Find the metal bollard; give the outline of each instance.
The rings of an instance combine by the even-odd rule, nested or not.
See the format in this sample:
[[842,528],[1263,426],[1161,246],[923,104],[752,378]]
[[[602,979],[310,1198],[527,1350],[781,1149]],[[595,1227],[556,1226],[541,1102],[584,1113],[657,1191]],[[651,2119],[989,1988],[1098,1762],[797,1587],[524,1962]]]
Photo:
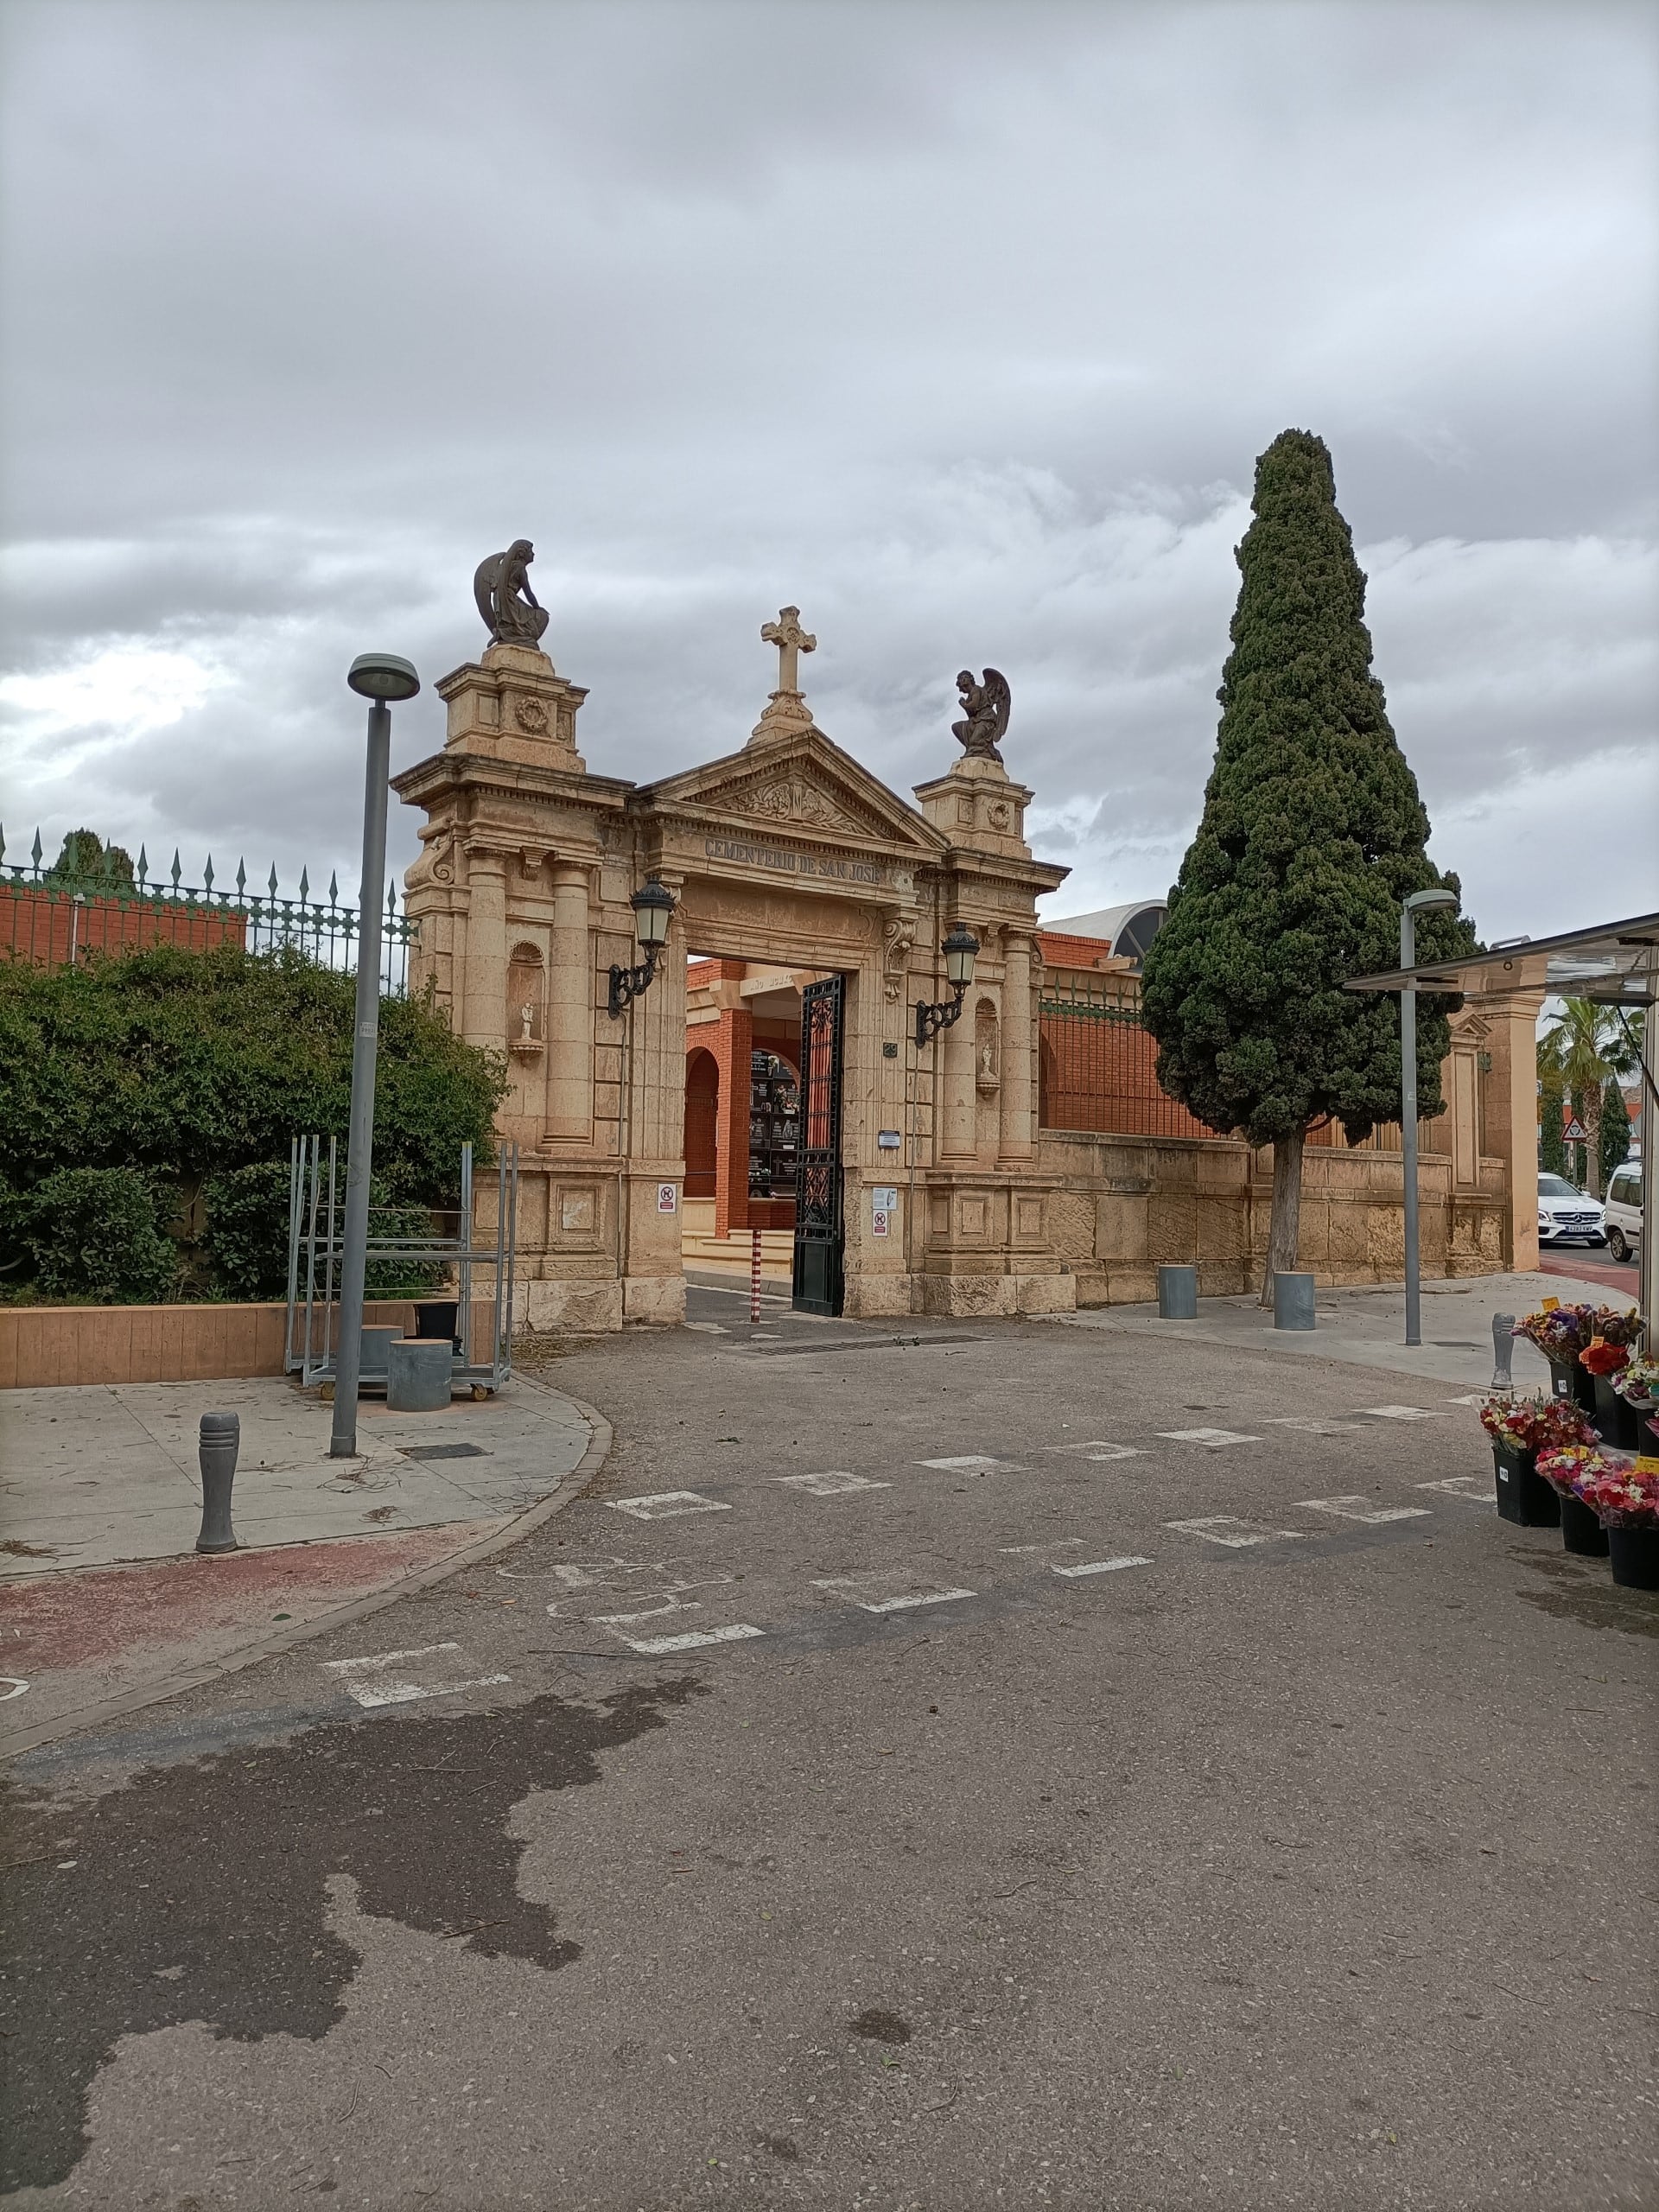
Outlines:
[[1516,1317],[1511,1314],[1497,1313],[1493,1316],[1492,1326],[1495,1361],[1491,1389],[1513,1391],[1511,1367],[1514,1347],[1513,1332]]
[[234,1413],[210,1412],[200,1416],[199,1440],[199,1461],[202,1480],[203,1510],[200,1531],[195,1548],[198,1553],[224,1553],[238,1548],[232,1524],[232,1489],[239,1447],[239,1416]]
[[762,1232],[758,1227],[752,1230],[752,1260],[749,1319],[752,1325],[758,1325],[761,1318]]
[[1192,1319],[1198,1317],[1198,1272],[1196,1265],[1177,1265],[1163,1264],[1157,1268],[1157,1291],[1159,1318],[1175,1319]]
[[1274,1327],[1277,1330],[1313,1331],[1316,1326],[1315,1279],[1312,1273],[1275,1272],[1274,1277]]

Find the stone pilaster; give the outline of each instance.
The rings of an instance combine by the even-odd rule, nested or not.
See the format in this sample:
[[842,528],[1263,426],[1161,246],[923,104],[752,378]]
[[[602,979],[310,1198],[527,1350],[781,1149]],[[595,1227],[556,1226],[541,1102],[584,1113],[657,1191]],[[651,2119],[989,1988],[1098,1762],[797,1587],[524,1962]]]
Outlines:
[[594,1116],[594,963],[589,921],[589,869],[585,865],[560,861],[552,868],[553,912],[548,994],[548,1052],[546,1141],[555,1146],[587,1146],[592,1141]]
[[1031,980],[1031,940],[1017,931],[1006,931],[1002,998],[999,1156],[1005,1164],[1025,1164],[1033,1157],[1035,1149],[1035,1117],[1033,1109],[1033,1061],[1036,1018]]

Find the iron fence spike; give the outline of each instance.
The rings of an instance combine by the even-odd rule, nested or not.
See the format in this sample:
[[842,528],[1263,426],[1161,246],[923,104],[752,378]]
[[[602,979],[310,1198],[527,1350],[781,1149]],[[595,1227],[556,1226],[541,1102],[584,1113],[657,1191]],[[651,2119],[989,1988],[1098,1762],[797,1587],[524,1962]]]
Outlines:
[[204,872],[204,887],[207,894],[211,895],[215,874],[210,852],[207,856]]
[[240,857],[235,880],[238,899],[245,895],[246,880],[245,862]]
[[181,879],[182,871],[179,850],[175,848],[171,868],[171,883],[175,893]]
[[302,867],[299,887],[300,902],[303,906],[308,897],[308,870]]
[[139,887],[143,888],[146,881],[148,871],[147,853],[144,844],[141,842],[141,849],[137,868],[137,879]]
[[38,872],[42,856],[43,848],[38,827],[35,834],[32,852],[33,867]]
[[270,870],[268,883],[269,893],[274,901],[276,895],[278,885],[277,874],[273,863]]
[[338,903],[338,893],[337,873],[331,870],[328,891],[329,904],[334,905]]

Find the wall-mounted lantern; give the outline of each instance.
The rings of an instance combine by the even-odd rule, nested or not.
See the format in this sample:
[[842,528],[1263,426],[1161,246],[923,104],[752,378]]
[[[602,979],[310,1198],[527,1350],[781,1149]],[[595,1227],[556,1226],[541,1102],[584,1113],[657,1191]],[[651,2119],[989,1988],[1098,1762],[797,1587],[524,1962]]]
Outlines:
[[951,1000],[937,1003],[918,1002],[916,1006],[915,1042],[918,1052],[938,1032],[952,1025],[960,1018],[965,993],[973,978],[979,944],[977,940],[958,920],[942,941],[945,973],[954,995]]
[[642,963],[630,969],[614,964],[611,966],[608,1010],[612,1018],[619,1018],[630,1003],[649,988],[656,975],[658,957],[666,941],[675,903],[672,895],[655,875],[631,896],[630,903],[636,916],[636,936],[646,956]]

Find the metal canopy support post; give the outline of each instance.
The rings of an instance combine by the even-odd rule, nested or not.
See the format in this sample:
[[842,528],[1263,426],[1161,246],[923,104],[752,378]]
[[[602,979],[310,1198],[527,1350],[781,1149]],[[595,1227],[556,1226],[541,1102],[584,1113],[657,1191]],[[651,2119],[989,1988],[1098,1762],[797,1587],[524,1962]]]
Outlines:
[[1659,1351],[1659,1003],[1655,1002],[1656,985],[1659,985],[1659,956],[1650,956],[1649,980],[1649,998],[1643,1023],[1640,1097],[1642,1220],[1640,1233],[1639,1304],[1647,1319],[1647,1351],[1650,1358]]
[[369,709],[353,1070],[340,1289],[340,1327],[330,1453],[333,1458],[354,1458],[372,1160],[380,980],[381,931],[390,760],[391,712],[384,699],[376,698]]
[[[1414,984],[1408,983],[1401,991],[1402,1140],[1404,1219],[1405,1343],[1408,1347],[1421,1344],[1421,1307],[1415,998]],[[1412,926],[1409,913],[1402,913],[1402,966],[1413,965]]]

